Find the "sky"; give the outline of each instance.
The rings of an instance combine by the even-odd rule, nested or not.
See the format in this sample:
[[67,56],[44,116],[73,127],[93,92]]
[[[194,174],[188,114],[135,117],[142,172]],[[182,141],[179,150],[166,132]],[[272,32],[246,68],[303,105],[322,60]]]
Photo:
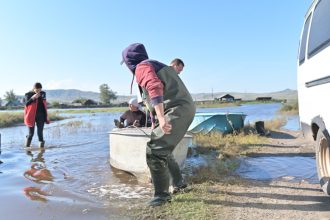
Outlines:
[[180,76],[191,93],[232,92],[272,92],[287,89],[296,89],[296,69],[299,40],[305,14],[313,0],[191,0],[187,1],[179,0],[141,0],[137,1],[117,0],[0,0],[0,98],[6,91],[13,90],[16,95],[22,95],[30,90],[35,82],[41,82],[44,89],[75,89],[99,92],[99,86],[104,83],[109,85],[110,89],[120,95],[129,95],[132,75],[125,65],[120,65],[122,50],[132,43],[144,43],[150,58],[168,64],[175,58],[181,58],[186,65]]

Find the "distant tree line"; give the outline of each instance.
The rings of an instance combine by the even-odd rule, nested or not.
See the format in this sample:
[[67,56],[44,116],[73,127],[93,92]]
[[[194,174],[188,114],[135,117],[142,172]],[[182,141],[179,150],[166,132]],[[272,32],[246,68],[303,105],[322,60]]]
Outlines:
[[[100,96],[100,103],[97,102],[93,100],[84,98],[80,98],[73,101],[72,104],[74,104],[84,106],[100,105],[107,106],[111,106],[112,100],[116,100],[117,98],[117,93],[111,90],[108,84],[103,84],[99,86]],[[23,105],[22,100],[20,100],[19,96],[17,96],[13,90],[10,90],[5,92],[3,101],[0,97],[0,105],[1,107],[4,103],[5,100],[7,106],[16,106]],[[64,104],[57,102],[59,101],[55,101],[51,103],[52,107],[62,107],[60,106]]]

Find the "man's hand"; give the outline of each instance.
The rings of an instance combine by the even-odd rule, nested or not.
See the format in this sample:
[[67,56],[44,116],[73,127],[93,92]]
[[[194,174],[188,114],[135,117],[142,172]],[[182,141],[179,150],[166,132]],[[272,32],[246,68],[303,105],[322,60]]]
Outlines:
[[162,130],[165,134],[170,134],[172,129],[172,126],[167,120],[164,113],[164,107],[163,103],[160,103],[154,106],[159,123],[159,125]]
[[158,118],[159,124],[160,127],[165,134],[170,134],[172,129],[172,125],[167,121],[165,117],[160,117],[162,118]]

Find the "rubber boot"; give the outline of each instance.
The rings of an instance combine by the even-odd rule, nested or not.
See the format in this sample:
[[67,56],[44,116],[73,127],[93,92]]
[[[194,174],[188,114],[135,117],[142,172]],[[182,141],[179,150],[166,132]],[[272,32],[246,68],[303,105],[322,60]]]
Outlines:
[[26,136],[25,145],[25,147],[30,147],[31,146],[32,138],[29,138],[29,136]]
[[152,207],[164,205],[166,203],[171,201],[171,197],[169,191],[168,193],[169,183],[169,177],[167,172],[155,172],[151,171],[151,174],[155,192],[154,194],[154,198],[153,199],[149,201],[148,205]]
[[39,147],[42,148],[44,148],[45,142],[46,141],[40,141],[39,143]]
[[167,165],[167,155],[156,155],[152,154],[149,148],[147,146],[147,163],[149,167],[155,192],[154,194],[154,198],[148,203],[148,205],[153,207],[158,206],[160,206],[168,202],[170,202],[171,198],[169,191],[168,192],[169,186],[169,173]]
[[184,180],[182,176],[180,168],[178,164],[175,159],[174,160],[173,154],[170,154],[167,159],[168,163],[168,168],[171,176],[173,189],[172,193],[174,194],[179,192],[187,187],[187,185]]

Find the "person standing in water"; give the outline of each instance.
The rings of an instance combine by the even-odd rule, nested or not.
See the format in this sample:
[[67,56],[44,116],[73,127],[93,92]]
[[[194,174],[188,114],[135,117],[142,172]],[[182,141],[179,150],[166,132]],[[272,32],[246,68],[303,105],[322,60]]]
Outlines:
[[26,93],[24,99],[25,103],[24,112],[24,123],[28,128],[29,134],[26,136],[25,147],[30,147],[31,143],[34,133],[35,129],[35,125],[37,125],[37,131],[39,142],[39,147],[43,148],[45,144],[43,133],[44,124],[49,122],[48,118],[47,111],[46,92],[42,91],[42,86],[40,82],[36,82],[33,87],[32,91]]
[[169,174],[172,178],[174,187],[177,191],[186,188],[187,186],[182,177],[179,166],[175,161],[172,153],[174,149],[186,133],[194,117],[196,109],[192,98],[189,92],[180,78],[173,68],[155,60],[150,60],[143,44],[137,43],[128,46],[122,53],[123,61],[136,79],[143,97],[150,111],[155,117],[155,127],[152,131],[150,140],[147,144],[146,155],[148,167],[149,167],[154,187],[154,197],[149,203],[150,206],[157,206],[162,205],[171,200],[171,196],[169,192]]

